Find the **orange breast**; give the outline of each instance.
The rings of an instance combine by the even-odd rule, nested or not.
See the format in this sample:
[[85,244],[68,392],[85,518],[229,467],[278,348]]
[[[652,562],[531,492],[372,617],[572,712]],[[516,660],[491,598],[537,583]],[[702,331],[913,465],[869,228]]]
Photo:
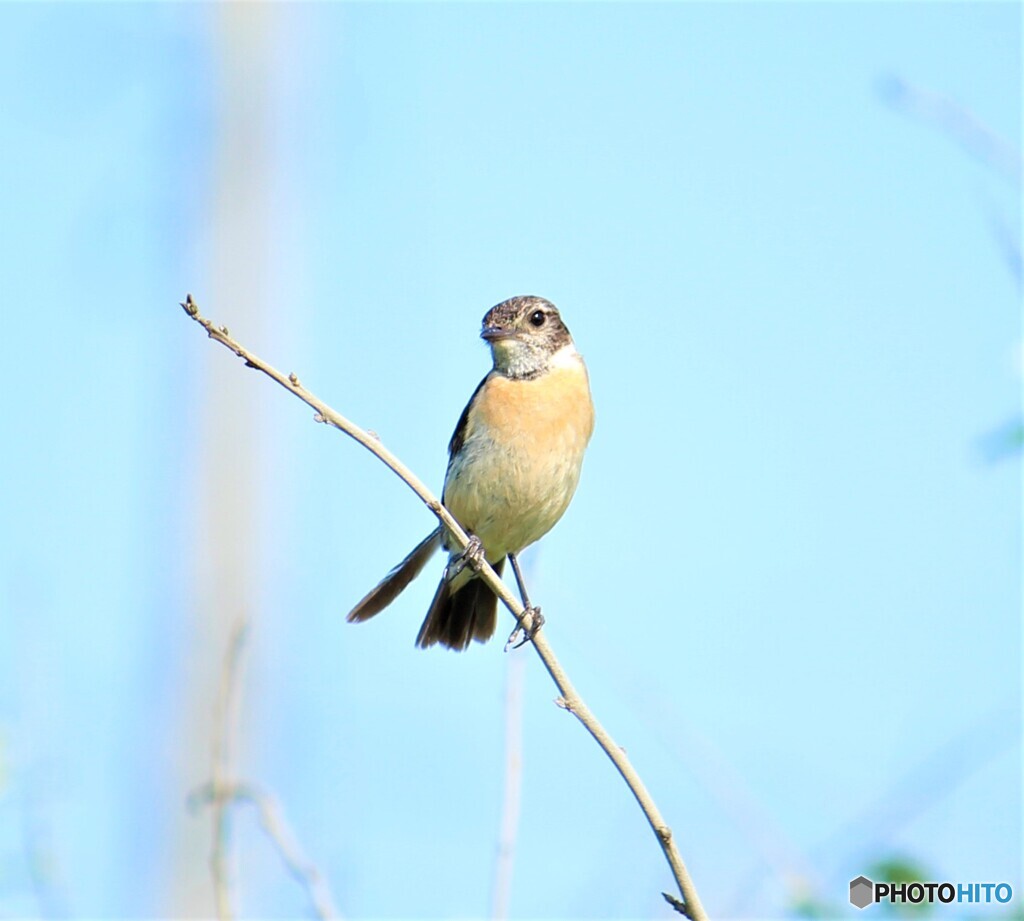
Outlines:
[[567,438],[573,447],[585,448],[593,431],[594,415],[585,366],[580,365],[553,369],[541,377],[531,380],[512,380],[499,375],[492,377],[478,395],[472,420],[488,429],[493,439],[500,442],[518,441],[525,438],[531,440],[539,449],[560,447]]
[[579,478],[584,452],[593,430],[594,416],[586,370],[581,362],[555,368],[535,380],[512,380],[496,374],[489,378],[477,395],[468,417],[462,450],[450,462],[445,485],[445,503],[457,519],[483,542],[488,558],[494,562],[510,552],[518,552],[541,537],[559,520],[573,497]]

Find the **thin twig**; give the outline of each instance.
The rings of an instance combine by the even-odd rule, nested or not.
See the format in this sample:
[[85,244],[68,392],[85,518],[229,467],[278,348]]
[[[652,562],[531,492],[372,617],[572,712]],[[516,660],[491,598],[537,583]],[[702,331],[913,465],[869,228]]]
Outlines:
[[234,623],[222,665],[212,747],[212,775],[211,792],[212,840],[210,862],[218,920],[227,921],[234,917],[233,872],[230,866],[230,813],[228,807],[229,791],[233,784],[235,737],[238,725],[238,679],[239,665],[247,634],[248,623],[244,615]]
[[518,650],[512,652],[508,659],[506,676],[505,739],[505,780],[501,822],[495,868],[494,888],[491,917],[497,921],[507,918],[509,905],[520,811],[523,763],[522,746],[522,702],[525,673],[525,658]]
[[226,784],[215,790],[214,783],[207,784],[194,791],[189,798],[190,807],[195,808],[204,803],[216,804],[219,800],[225,806],[235,803],[246,803],[255,807],[261,829],[273,844],[288,872],[304,890],[316,917],[323,919],[334,919],[339,917],[329,886],[317,866],[306,858],[285,818],[279,801],[273,794],[252,784],[239,782]]
[[187,800],[191,810],[208,803],[211,807],[213,830],[210,863],[218,920],[229,921],[235,916],[234,869],[231,865],[231,807],[238,802],[250,803],[257,810],[260,826],[277,851],[287,871],[302,887],[316,916],[321,919],[334,919],[339,917],[328,885],[317,867],[304,856],[284,817],[282,808],[274,795],[253,785],[236,780],[234,758],[236,737],[239,724],[239,676],[242,655],[248,633],[248,621],[243,615],[234,623],[222,664],[212,750],[212,780],[192,792]]
[[[636,799],[656,836],[677,883],[682,899],[673,899],[672,905],[693,921],[706,921],[706,916],[693,883],[675,844],[673,834],[628,758],[590,711],[570,681],[549,645],[544,632],[540,631],[533,637],[533,646],[562,696],[555,702],[576,717],[610,758]],[[348,435],[373,453],[404,481],[447,529],[453,541],[463,549],[468,545],[469,538],[453,516],[414,474],[377,439],[338,413],[301,385],[296,374],[285,375],[259,358],[231,337],[226,327],[218,327],[200,314],[196,303],[190,294],[181,305],[187,314],[204,328],[210,337],[232,351],[250,367],[260,371],[291,392],[316,411],[315,420],[329,425]],[[528,632],[533,626],[531,617],[486,561],[481,561],[476,568],[480,576]]]
[[881,97],[892,106],[933,125],[958,143],[966,151],[1019,185],[1022,173],[1022,153],[1015,145],[998,134],[970,109],[951,98],[924,87],[918,86],[897,75],[889,75],[878,84]]

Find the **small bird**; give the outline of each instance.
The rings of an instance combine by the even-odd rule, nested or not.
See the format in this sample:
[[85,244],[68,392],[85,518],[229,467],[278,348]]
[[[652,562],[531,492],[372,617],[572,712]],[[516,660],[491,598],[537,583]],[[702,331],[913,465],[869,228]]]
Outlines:
[[472,639],[483,643],[494,634],[497,623],[497,597],[468,563],[483,556],[500,576],[506,556],[510,559],[524,603],[536,630],[543,621],[538,609],[531,607],[517,559],[518,553],[544,536],[561,519],[577,488],[585,450],[593,432],[594,414],[586,367],[555,305],[539,296],[515,296],[495,306],[484,316],[481,336],[490,346],[494,366],[477,387],[463,411],[451,439],[442,502],[472,538],[466,552],[453,543],[442,525],[432,532],[348,613],[347,622],[364,622],[390,604],[419,573],[439,546],[449,552],[448,563],[415,642],[420,649],[440,644],[454,650],[464,650]]

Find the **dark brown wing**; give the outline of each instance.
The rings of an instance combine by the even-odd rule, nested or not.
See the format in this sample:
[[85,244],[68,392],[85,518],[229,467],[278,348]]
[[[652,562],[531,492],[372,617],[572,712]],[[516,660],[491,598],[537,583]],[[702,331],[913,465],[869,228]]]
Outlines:
[[490,371],[480,382],[467,403],[460,417],[450,441],[448,451],[449,455],[449,459],[457,453],[462,447],[464,443],[470,410],[478,394],[490,376]]
[[410,583],[420,572],[441,543],[441,528],[438,527],[422,541],[373,588],[355,607],[347,616],[347,622],[360,622],[368,619],[378,613],[390,604]]

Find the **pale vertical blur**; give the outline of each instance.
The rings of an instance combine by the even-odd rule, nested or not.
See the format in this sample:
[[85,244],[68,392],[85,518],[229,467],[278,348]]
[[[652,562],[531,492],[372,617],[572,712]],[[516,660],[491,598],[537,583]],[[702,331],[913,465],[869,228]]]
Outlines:
[[[191,409],[201,433],[191,475],[198,492],[191,543],[194,586],[189,613],[193,623],[182,695],[181,722],[173,729],[181,740],[178,788],[189,791],[210,778],[214,708],[223,657],[234,621],[245,618],[258,629],[262,607],[259,571],[265,544],[261,539],[260,485],[266,474],[256,383],[226,353],[210,348],[202,350],[202,396]],[[266,328],[269,309],[268,269],[273,256],[270,213],[273,62],[271,52],[279,10],[274,4],[228,3],[218,5],[211,21],[216,82],[213,149],[213,177],[208,206],[197,215],[204,273],[210,283],[203,295],[211,304],[229,305],[233,321],[253,336]],[[209,859],[211,840],[210,810],[206,810],[197,818],[182,812],[175,827],[174,860],[167,865],[169,897],[164,910],[172,917],[204,918],[213,914]],[[244,759],[245,737],[240,735],[238,759]],[[237,878],[237,861],[229,862],[228,873]]]

